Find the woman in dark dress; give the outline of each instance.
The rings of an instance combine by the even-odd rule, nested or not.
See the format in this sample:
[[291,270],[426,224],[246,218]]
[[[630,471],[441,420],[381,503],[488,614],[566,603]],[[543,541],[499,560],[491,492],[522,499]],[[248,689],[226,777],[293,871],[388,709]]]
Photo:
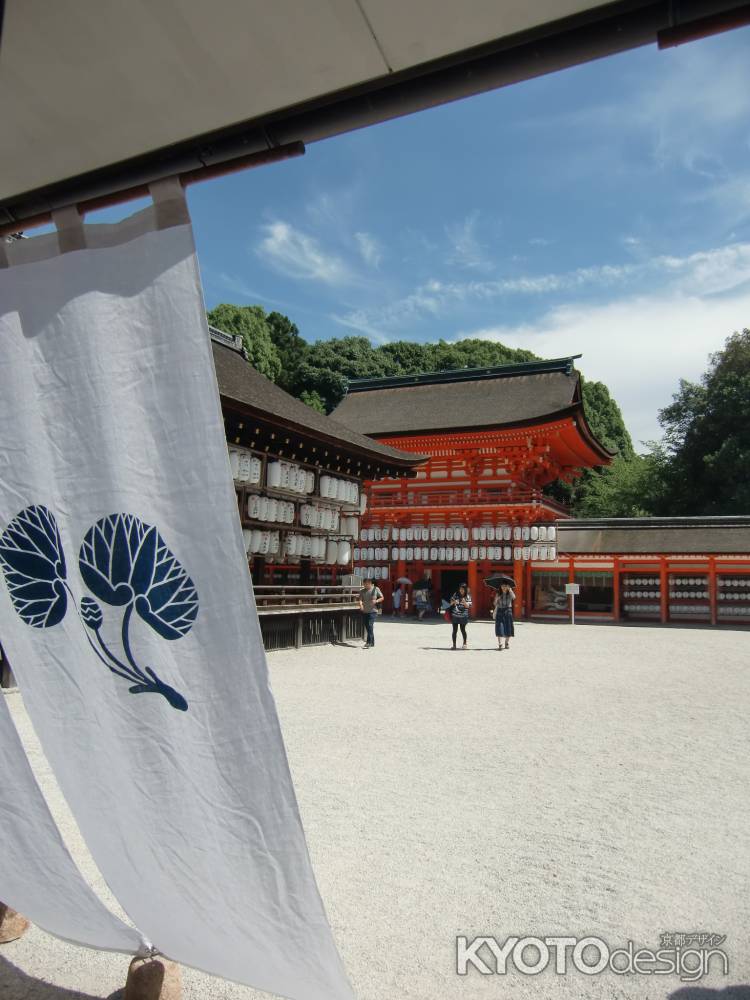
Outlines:
[[514,636],[513,613],[513,603],[515,599],[515,593],[508,584],[503,583],[496,594],[494,604],[495,632],[498,642],[498,650],[509,649],[509,638]]
[[452,648],[456,650],[456,642],[458,629],[460,628],[463,639],[463,649],[467,649],[467,637],[466,628],[469,618],[469,608],[471,607],[472,601],[467,584],[462,583],[459,587],[457,592],[452,595],[450,602],[450,607],[452,626]]

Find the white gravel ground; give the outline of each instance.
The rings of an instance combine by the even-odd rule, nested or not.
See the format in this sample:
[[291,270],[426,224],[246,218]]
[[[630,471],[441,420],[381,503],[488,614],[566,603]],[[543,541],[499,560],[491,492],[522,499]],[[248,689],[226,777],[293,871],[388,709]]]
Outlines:
[[[315,869],[339,946],[360,1000],[439,1000],[597,998],[612,1000],[748,1000],[750,995],[750,813],[749,796],[750,632],[729,630],[520,624],[511,651],[497,653],[490,623],[470,624],[470,650],[451,652],[447,624],[378,621],[376,650],[323,647],[270,655],[272,679]],[[730,966],[728,978],[713,972],[699,984],[681,983],[677,976],[567,975],[455,975],[455,935],[598,935],[617,948],[630,940],[655,949],[662,931],[725,933]],[[5,1000],[72,1000],[107,997],[123,985],[128,959],[70,946],[35,929],[0,951],[0,996]],[[86,851],[32,735],[18,693],[8,699],[55,815],[81,868],[106,901],[116,907]],[[185,969],[184,1000],[256,1000],[260,993]]]

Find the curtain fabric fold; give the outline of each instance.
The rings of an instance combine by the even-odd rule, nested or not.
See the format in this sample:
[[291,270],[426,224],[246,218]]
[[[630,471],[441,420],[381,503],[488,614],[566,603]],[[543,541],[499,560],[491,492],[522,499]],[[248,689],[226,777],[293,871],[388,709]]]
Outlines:
[[186,224],[158,223],[154,206],[116,226],[84,226],[86,248],[59,253],[54,234],[9,247],[9,267],[0,271],[0,599],[0,630],[40,741],[103,876],[137,928],[167,957],[209,972],[299,1000],[337,1000],[351,993],[314,880],[273,700],[234,495],[191,228]]

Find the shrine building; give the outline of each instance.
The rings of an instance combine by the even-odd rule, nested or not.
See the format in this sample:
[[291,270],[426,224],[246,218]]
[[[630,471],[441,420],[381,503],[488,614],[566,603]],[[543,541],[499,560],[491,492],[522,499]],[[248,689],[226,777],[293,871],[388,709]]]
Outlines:
[[473,593],[475,615],[487,613],[492,592],[480,582],[497,571],[515,577],[518,613],[529,605],[534,568],[552,569],[559,566],[556,522],[569,516],[567,508],[542,492],[554,480],[572,481],[586,468],[609,465],[614,456],[594,435],[587,422],[582,399],[581,379],[572,358],[406,376],[353,380],[343,401],[332,414],[336,421],[393,448],[429,457],[413,479],[386,478],[366,483],[368,505],[354,559],[356,568],[383,581],[431,579],[434,595],[448,596],[465,580]]

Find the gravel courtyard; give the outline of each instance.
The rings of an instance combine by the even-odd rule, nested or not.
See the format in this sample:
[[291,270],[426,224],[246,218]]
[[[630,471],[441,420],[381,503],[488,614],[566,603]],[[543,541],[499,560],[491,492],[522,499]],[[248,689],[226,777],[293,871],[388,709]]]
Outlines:
[[[448,624],[381,621],[374,651],[341,645],[270,654],[271,675],[318,882],[344,959],[360,1000],[447,1000],[591,998],[606,1000],[748,1000],[750,996],[750,746],[750,632],[729,630],[520,624],[511,650],[498,654],[489,622],[471,623],[469,650],[451,652]],[[508,975],[456,975],[456,936],[599,936],[613,946],[656,947],[663,932],[705,932],[723,935],[730,966],[727,978],[715,972],[693,985],[673,976],[554,974],[523,976],[510,965]],[[5,1000],[77,1000],[108,997],[124,984],[127,958],[69,946],[33,928],[22,940],[0,948],[0,995]],[[111,898],[91,862],[34,742],[18,693],[6,696],[56,816],[83,871],[111,905]],[[266,995],[184,969],[185,1000],[254,999]]]

